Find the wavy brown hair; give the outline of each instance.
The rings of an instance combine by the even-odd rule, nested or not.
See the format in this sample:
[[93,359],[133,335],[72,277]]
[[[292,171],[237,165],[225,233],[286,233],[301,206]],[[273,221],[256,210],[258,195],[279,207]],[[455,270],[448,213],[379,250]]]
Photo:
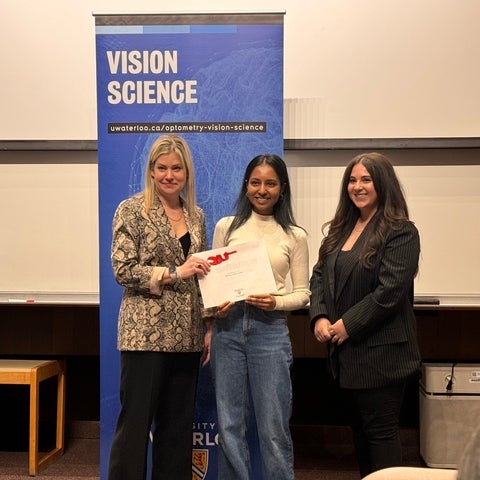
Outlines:
[[400,228],[403,222],[409,221],[409,214],[403,190],[390,161],[386,156],[376,152],[359,154],[351,160],[346,168],[342,178],[339,202],[333,219],[322,225],[322,233],[328,231],[321,244],[319,251],[319,262],[323,263],[326,257],[341,247],[351,231],[360,215],[360,211],[351,200],[348,193],[348,185],[353,167],[360,163],[366,168],[372,179],[378,199],[378,207],[376,213],[370,221],[372,225],[367,232],[369,236],[360,254],[360,263],[370,269],[373,265],[375,256],[384,247],[388,232],[392,229]]

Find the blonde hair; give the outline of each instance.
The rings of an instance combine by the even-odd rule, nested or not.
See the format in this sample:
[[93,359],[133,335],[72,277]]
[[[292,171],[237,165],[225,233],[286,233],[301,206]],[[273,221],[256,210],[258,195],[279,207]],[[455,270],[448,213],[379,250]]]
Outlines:
[[153,205],[156,194],[154,180],[152,177],[152,173],[155,163],[160,156],[174,152],[178,155],[186,172],[186,184],[180,195],[186,207],[189,214],[193,215],[196,205],[195,183],[193,162],[191,152],[187,143],[184,139],[176,135],[166,135],[158,137],[151,147],[148,158],[145,171],[144,205],[147,213]]

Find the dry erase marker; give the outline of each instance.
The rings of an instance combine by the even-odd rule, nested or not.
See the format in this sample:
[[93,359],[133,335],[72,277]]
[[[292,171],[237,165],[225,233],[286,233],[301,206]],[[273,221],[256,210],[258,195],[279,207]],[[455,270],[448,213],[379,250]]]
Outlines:
[[28,299],[9,299],[8,302],[11,303],[22,303],[20,304],[29,303],[34,303],[35,301],[34,299],[30,298]]

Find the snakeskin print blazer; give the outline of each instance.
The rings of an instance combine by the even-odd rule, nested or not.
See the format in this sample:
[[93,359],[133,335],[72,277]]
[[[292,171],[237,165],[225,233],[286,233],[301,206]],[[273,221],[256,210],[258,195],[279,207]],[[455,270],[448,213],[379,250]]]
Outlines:
[[[171,227],[160,200],[157,198],[149,213],[145,212],[143,193],[120,202],[113,219],[113,235],[111,253],[112,265],[116,281],[124,287],[118,321],[118,331],[117,346],[119,350],[174,352],[200,352],[203,347],[202,303],[196,277],[162,286],[159,282],[169,265],[179,266],[184,263],[185,259],[181,244]],[[184,213],[191,240],[189,255],[206,249],[206,231],[203,211],[197,207],[194,215],[190,216],[184,207]]]

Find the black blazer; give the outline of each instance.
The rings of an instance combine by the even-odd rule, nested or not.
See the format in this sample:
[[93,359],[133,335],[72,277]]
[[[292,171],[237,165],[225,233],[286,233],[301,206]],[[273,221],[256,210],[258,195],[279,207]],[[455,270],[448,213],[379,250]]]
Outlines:
[[383,250],[376,257],[374,266],[368,269],[360,265],[357,253],[361,248],[374,225],[369,225],[361,235],[348,255],[343,269],[335,276],[335,265],[339,252],[329,255],[323,265],[315,264],[310,281],[311,296],[310,307],[311,330],[319,317],[326,317],[333,323],[342,317],[349,338],[341,345],[329,344],[329,356],[333,375],[337,378],[342,388],[371,388],[383,386],[403,380],[418,372],[421,360],[417,342],[415,318],[411,298],[411,291],[418,264],[420,250],[419,233],[411,222],[403,222],[400,229],[390,231]]

